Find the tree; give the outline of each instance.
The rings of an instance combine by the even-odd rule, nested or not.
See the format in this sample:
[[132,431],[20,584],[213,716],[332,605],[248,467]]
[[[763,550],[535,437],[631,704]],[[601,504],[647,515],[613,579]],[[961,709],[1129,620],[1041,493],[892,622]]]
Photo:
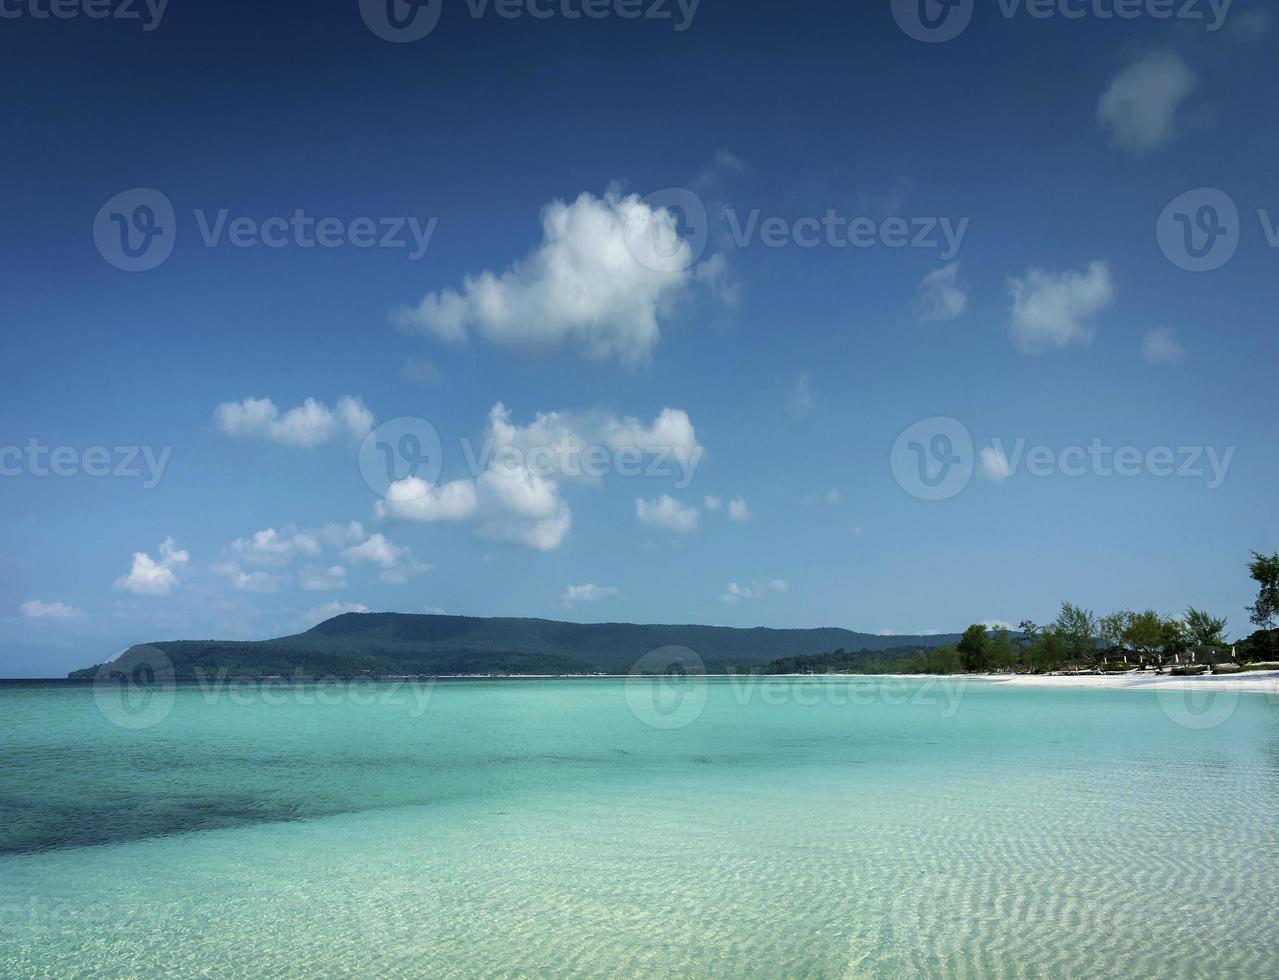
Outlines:
[[927,672],[933,674],[951,674],[960,672],[960,658],[954,645],[944,645],[931,648],[927,651]]
[[1010,669],[1016,665],[1018,658],[1018,650],[1013,641],[1010,630],[1005,626],[996,626],[990,633],[988,637],[987,659],[990,668],[997,670]]
[[1184,623],[1187,634],[1197,653],[1201,653],[1210,656],[1226,645],[1226,633],[1227,622],[1226,618],[1215,618],[1205,611],[1191,607],[1186,610]]
[[1053,629],[1064,645],[1069,658],[1077,662],[1089,662],[1095,657],[1096,649],[1097,620],[1091,611],[1064,601]]
[[1027,651],[1027,658],[1035,671],[1046,671],[1062,663],[1067,657],[1067,647],[1053,627],[1049,626],[1037,631]]
[[1268,557],[1253,551],[1253,560],[1249,565],[1250,576],[1258,583],[1259,593],[1255,605],[1247,607],[1251,621],[1261,629],[1273,629],[1279,616],[1279,552]]
[[1108,653],[1115,652],[1123,656],[1123,660],[1127,664],[1127,652],[1124,648],[1124,638],[1128,623],[1133,614],[1125,610],[1121,610],[1102,617],[1097,622],[1097,633],[1103,648]]
[[962,662],[964,669],[970,672],[979,672],[985,670],[988,664],[988,650],[987,631],[985,626],[980,624],[974,624],[967,629],[956,646]]
[[1125,625],[1123,636],[1124,645],[1138,654],[1143,664],[1149,656],[1160,662],[1167,635],[1163,618],[1152,609],[1143,612],[1130,614]]

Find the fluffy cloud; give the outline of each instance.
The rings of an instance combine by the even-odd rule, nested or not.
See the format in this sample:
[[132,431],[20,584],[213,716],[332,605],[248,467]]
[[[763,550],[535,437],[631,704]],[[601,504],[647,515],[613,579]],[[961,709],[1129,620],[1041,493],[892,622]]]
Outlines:
[[720,510],[723,504],[721,497],[711,495],[707,495],[704,499],[704,505],[707,510],[713,512]]
[[585,192],[572,203],[554,201],[541,212],[543,240],[529,255],[500,274],[489,271],[466,277],[460,291],[449,288],[428,294],[417,307],[394,310],[391,320],[403,331],[424,333],[449,343],[464,340],[472,330],[496,344],[548,348],[570,343],[596,359],[615,357],[631,363],[646,359],[660,339],[660,324],[678,300],[695,282],[711,279],[716,267],[707,262],[696,268],[692,244],[679,236],[677,216],[665,208],[653,209],[636,195],[623,196],[610,190],[602,199]]
[[1126,68],[1112,82],[1100,100],[1097,112],[1098,121],[1110,131],[1114,143],[1120,147],[1138,153],[1148,152],[1171,143],[1177,132],[1177,113],[1181,104],[1195,88],[1195,76],[1180,57],[1170,53],[1155,53]]
[[786,412],[793,419],[801,419],[811,415],[816,411],[817,405],[816,398],[808,372],[799,374],[786,405]]
[[309,448],[331,441],[344,432],[355,440],[362,440],[374,426],[375,418],[359,398],[344,395],[333,409],[310,397],[301,405],[283,412],[269,399],[247,398],[240,402],[224,402],[215,408],[214,419],[219,430],[230,436],[240,438],[257,438],[283,444]]
[[743,601],[750,601],[762,599],[771,594],[784,593],[789,592],[789,587],[785,581],[779,578],[770,581],[764,585],[754,583],[747,587],[740,586],[735,582],[730,583],[720,598],[725,604],[736,604]]
[[550,552],[560,546],[572,527],[572,513],[561,492],[565,481],[596,483],[608,468],[596,469],[600,454],[613,457],[620,469],[625,457],[632,466],[648,456],[671,461],[689,475],[704,451],[686,412],[666,408],[649,424],[632,417],[620,418],[607,413],[538,413],[530,425],[516,425],[508,408],[500,403],[492,408],[483,449],[472,461],[480,476],[436,485],[416,477],[396,482],[374,509],[378,518],[431,522],[474,522],[478,535]]
[[1011,474],[1010,464],[1001,450],[993,447],[987,447],[980,450],[980,461],[983,474],[986,478],[994,482],[1002,482],[1008,479]]
[[968,297],[964,287],[959,283],[958,276],[960,264],[955,262],[928,273],[920,283],[918,300],[921,320],[925,322],[940,322],[954,319],[962,315],[966,309]]
[[738,496],[731,500],[728,505],[728,515],[729,519],[735,522],[745,522],[749,521],[751,517],[751,513],[746,503],[742,497]]
[[343,558],[353,565],[373,564],[381,569],[379,580],[388,584],[404,584],[410,576],[427,571],[429,566],[414,559],[409,547],[393,545],[382,533],[372,535],[359,544],[353,545],[342,552]]
[[81,614],[77,608],[59,601],[47,602],[35,599],[21,603],[19,610],[25,618],[36,620],[49,620],[68,621],[80,618]]
[[1154,364],[1173,364],[1184,360],[1185,351],[1171,328],[1164,327],[1150,330],[1143,336],[1141,354],[1144,360]]
[[565,607],[571,607],[577,603],[592,603],[620,597],[620,591],[615,587],[602,587],[590,583],[576,586],[572,585],[567,586],[561,600]]
[[233,590],[239,592],[258,594],[270,594],[278,591],[289,583],[290,576],[274,574],[259,570],[246,571],[236,562],[222,562],[214,565],[212,569],[214,573],[225,577],[229,580]]
[[682,504],[669,495],[664,494],[657,498],[650,500],[636,499],[636,515],[642,523],[684,534],[691,533],[697,530],[700,514],[696,508]]
[[130,572],[114,581],[115,588],[131,592],[136,595],[166,595],[171,593],[178,583],[178,572],[189,560],[189,553],[176,547],[170,536],[160,544],[160,560],[154,560],[145,552],[135,552]]
[[269,528],[256,532],[250,537],[233,541],[229,549],[239,560],[252,564],[281,566],[289,563],[296,557],[314,557],[320,555],[321,547],[318,533],[314,531],[300,531],[291,525],[279,530]]
[[425,385],[435,385],[440,383],[443,379],[442,371],[432,360],[417,356],[409,356],[405,361],[402,368],[402,375],[406,380]]
[[1087,343],[1095,331],[1091,320],[1113,303],[1116,291],[1107,262],[1094,260],[1084,270],[1054,273],[1031,267],[1023,277],[1010,279],[1009,290],[1012,299],[1011,318],[1011,336],[1016,346],[1025,353],[1039,353],[1052,348],[1063,348],[1072,343]]

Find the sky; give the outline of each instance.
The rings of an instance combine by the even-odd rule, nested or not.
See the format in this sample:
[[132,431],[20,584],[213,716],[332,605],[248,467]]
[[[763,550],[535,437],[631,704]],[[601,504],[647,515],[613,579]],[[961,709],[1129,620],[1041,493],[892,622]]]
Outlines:
[[974,622],[1051,621],[1063,599],[1094,609],[1207,607],[1246,637],[1249,552],[1278,549],[1275,377],[1279,291],[1279,131],[1273,123],[1279,33],[1266,3],[1150,0],[769,2],[646,0],[355,0],[309,4],[0,0],[0,78],[9,97],[0,120],[0,676],[58,676],[149,640],[283,636],[349,610],[778,627],[839,626],[872,633],[955,632]]

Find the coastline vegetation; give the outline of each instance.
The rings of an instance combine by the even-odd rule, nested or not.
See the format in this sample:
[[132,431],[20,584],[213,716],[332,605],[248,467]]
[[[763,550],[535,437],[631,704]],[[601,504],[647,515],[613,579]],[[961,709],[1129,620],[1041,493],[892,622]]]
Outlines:
[[1120,672],[1151,669],[1187,675],[1205,672],[1257,669],[1253,665],[1279,663],[1279,553],[1268,556],[1254,552],[1248,570],[1258,589],[1257,601],[1247,608],[1256,631],[1234,645],[1227,638],[1227,620],[1192,606],[1180,616],[1165,616],[1154,610],[1137,611],[1122,609],[1102,616],[1065,601],[1056,620],[1043,626],[1024,619],[1016,631],[1005,625],[971,624],[957,643],[928,648],[904,648],[887,651],[835,651],[811,656],[782,658],[752,672],[775,674],[793,673],[930,674],[993,673],[1043,673],[1067,671]]

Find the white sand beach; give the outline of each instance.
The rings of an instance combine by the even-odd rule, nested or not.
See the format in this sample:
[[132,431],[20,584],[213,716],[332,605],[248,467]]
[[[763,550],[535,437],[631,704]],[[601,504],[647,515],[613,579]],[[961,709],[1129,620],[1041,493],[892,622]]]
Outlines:
[[1208,690],[1279,695],[1279,670],[1194,677],[1182,677],[1133,672],[1125,674],[1089,675],[988,675],[988,679],[1015,686],[1128,690]]

